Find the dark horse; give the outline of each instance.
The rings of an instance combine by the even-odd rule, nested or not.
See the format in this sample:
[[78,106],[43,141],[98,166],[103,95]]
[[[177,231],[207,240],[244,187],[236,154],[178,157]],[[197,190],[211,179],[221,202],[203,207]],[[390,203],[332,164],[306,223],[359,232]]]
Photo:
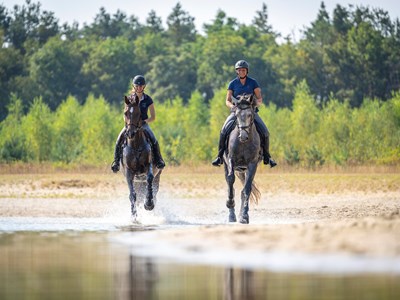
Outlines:
[[256,173],[258,164],[261,160],[261,153],[260,138],[258,133],[254,124],[255,108],[255,102],[252,95],[243,95],[237,98],[232,97],[233,102],[236,106],[235,112],[236,118],[236,125],[230,135],[226,151],[224,155],[224,162],[225,176],[228,186],[228,199],[226,204],[229,209],[229,222],[236,222],[235,207],[235,201],[234,199],[235,193],[234,189],[235,175],[240,179],[244,187],[241,193],[240,223],[249,224],[249,217],[248,213],[249,207],[249,199],[251,199],[257,204],[261,196],[260,192],[253,181]]
[[160,179],[161,171],[153,165],[151,148],[150,144],[147,140],[143,129],[144,121],[142,120],[138,101],[134,103],[129,102],[128,98],[125,96],[125,102],[129,109],[125,113],[126,136],[127,140],[126,145],[123,150],[123,156],[121,162],[130,192],[129,197],[131,204],[131,209],[132,217],[136,218],[137,212],[136,205],[137,195],[140,202],[144,202],[144,209],[151,210],[155,207],[156,196],[158,192]]

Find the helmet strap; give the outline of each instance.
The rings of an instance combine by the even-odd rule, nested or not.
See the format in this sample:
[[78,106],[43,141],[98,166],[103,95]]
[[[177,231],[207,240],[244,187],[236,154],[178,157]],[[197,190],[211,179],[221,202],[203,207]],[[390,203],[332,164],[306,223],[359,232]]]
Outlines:
[[248,70],[247,69],[246,75],[243,77],[239,76],[239,72],[237,70],[236,73],[240,79],[245,79],[246,78],[248,74]]

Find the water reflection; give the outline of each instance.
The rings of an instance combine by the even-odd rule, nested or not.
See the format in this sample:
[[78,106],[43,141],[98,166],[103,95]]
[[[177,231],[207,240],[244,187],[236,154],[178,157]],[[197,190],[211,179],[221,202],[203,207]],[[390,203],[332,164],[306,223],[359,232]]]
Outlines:
[[253,285],[254,281],[253,280],[253,272],[249,270],[243,269],[236,270],[232,267],[225,269],[224,292],[224,300],[245,299],[251,300],[256,299],[255,294],[255,288]]
[[344,275],[279,273],[239,268],[233,266],[221,267],[202,265],[178,264],[172,261],[139,257],[132,255],[132,249],[125,245],[110,243],[110,233],[93,233],[75,232],[53,233],[29,232],[20,232],[12,234],[0,233],[0,299],[86,299],[228,299],[297,299],[301,300],[326,299],[400,299],[400,277],[389,274],[363,274],[354,276]]
[[127,278],[127,288],[123,290],[127,290],[127,295],[118,295],[118,299],[153,299],[152,294],[156,289],[156,285],[158,277],[157,268],[153,263],[151,259],[144,259],[129,255],[129,270]]

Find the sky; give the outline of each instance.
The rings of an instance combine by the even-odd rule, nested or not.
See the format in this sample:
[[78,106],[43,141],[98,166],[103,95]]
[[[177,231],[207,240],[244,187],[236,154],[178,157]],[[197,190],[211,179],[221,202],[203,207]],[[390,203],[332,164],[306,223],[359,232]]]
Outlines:
[[[307,27],[315,20],[322,0],[202,0],[111,0],[32,0],[41,3],[42,10],[52,11],[59,20],[60,24],[78,22],[81,26],[85,23],[91,24],[99,11],[100,7],[104,7],[108,13],[113,14],[119,9],[128,16],[134,15],[139,18],[140,23],[144,23],[150,11],[154,10],[157,16],[161,17],[165,27],[167,17],[178,2],[182,4],[182,9],[195,19],[196,29],[201,33],[204,24],[212,23],[219,9],[224,11],[228,17],[238,18],[239,23],[250,24],[256,15],[256,11],[261,11],[263,2],[267,5],[269,22],[275,32],[279,33],[284,37],[290,35],[295,38],[300,35],[300,31]],[[326,8],[331,17],[337,3],[347,8],[349,4],[356,6],[368,6],[372,8],[380,8],[388,11],[392,20],[400,17],[400,6],[397,0],[366,0],[362,1],[352,0],[348,1],[338,0],[324,0]],[[12,11],[13,5],[23,5],[26,0],[1,0],[2,5]]]

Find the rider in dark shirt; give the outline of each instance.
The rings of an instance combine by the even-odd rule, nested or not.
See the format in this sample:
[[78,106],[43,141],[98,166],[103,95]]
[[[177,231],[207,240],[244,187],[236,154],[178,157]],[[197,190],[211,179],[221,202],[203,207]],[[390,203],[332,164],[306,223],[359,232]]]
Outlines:
[[[155,120],[155,111],[154,104],[152,98],[148,95],[143,92],[146,86],[146,82],[144,76],[138,75],[133,78],[132,86],[133,85],[132,93],[127,97],[129,101],[133,103],[137,98],[138,100],[141,113],[141,117],[144,122],[141,128],[142,128],[145,134],[151,145],[152,151],[154,156],[155,164],[158,169],[162,169],[165,167],[165,163],[162,158],[160,151],[159,145],[156,139],[154,134],[150,128],[149,123]],[[114,173],[118,172],[120,167],[120,161],[122,154],[122,146],[125,140],[126,127],[124,127],[121,131],[117,139],[114,154],[114,160],[112,164],[111,168]],[[126,105],[124,114],[128,108]],[[150,110],[150,117],[147,115]]]
[[[233,129],[236,121],[236,117],[234,112],[235,106],[232,101],[232,96],[236,98],[238,96],[244,94],[253,94],[257,102],[257,107],[262,104],[261,90],[256,80],[247,76],[249,67],[248,63],[243,60],[239,60],[235,65],[236,72],[238,76],[229,83],[226,99],[226,105],[231,109],[231,113],[225,122],[221,131],[220,136],[218,154],[217,158],[211,163],[215,166],[220,166],[223,161],[223,155],[225,150],[226,140],[230,133]],[[259,116],[257,112],[259,108],[257,108],[254,121],[256,126],[257,132],[260,134],[261,146],[263,150],[263,161],[265,165],[269,164],[271,168],[276,166],[277,164],[271,157],[269,150],[269,132],[265,124]]]

